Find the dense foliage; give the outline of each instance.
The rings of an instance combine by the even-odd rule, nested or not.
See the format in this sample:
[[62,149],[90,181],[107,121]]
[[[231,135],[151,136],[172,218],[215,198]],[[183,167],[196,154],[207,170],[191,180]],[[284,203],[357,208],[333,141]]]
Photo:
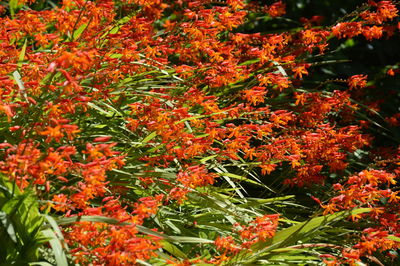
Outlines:
[[0,262],[5,265],[67,265],[71,264],[90,265],[334,265],[369,263],[388,265],[399,263],[400,231],[400,199],[397,181],[400,172],[399,37],[398,3],[393,1],[299,1],[196,0],[66,0],[58,2],[47,0],[11,0],[0,5],[0,221]]

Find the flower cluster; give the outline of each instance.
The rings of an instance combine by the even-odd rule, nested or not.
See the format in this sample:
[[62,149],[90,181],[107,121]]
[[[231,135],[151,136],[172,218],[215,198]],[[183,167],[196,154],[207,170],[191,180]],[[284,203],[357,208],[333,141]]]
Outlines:
[[[280,0],[264,6],[258,1],[232,0],[221,1],[169,0],[98,0],[94,1],[64,0],[56,6],[36,11],[45,1],[11,1],[7,7],[0,6],[0,171],[22,190],[32,188],[51,215],[77,219],[71,224],[61,226],[76,263],[99,265],[133,265],[153,258],[190,265],[196,261],[218,264],[223,263],[242,251],[273,238],[278,228],[279,214],[261,206],[258,213],[249,209],[250,217],[239,217],[240,223],[212,214],[216,221],[193,226],[206,235],[213,248],[206,255],[197,253],[203,246],[185,246],[187,239],[159,237],[162,233],[146,234],[138,230],[143,226],[170,233],[187,233],[187,222],[194,217],[208,216],[190,210],[195,204],[191,193],[208,198],[219,187],[219,198],[235,198],[233,207],[247,201],[241,181],[264,188],[271,183],[278,183],[288,189],[318,186],[324,190],[334,183],[335,195],[322,205],[326,214],[362,207],[372,208],[371,212],[352,218],[372,224],[361,233],[357,244],[342,254],[348,259],[358,260],[377,251],[393,250],[399,247],[399,200],[396,176],[400,172],[397,159],[389,160],[396,151],[390,150],[383,161],[378,152],[369,149],[375,142],[368,129],[369,117],[361,121],[359,113],[366,105],[371,113],[378,112],[382,100],[367,96],[373,76],[355,73],[345,77],[318,81],[316,87],[309,87],[316,82],[310,79],[319,63],[312,61],[330,50],[330,42],[362,36],[368,41],[391,37],[398,33],[398,9],[393,1],[370,1],[333,26],[322,26],[322,17],[302,18],[299,29],[263,32],[257,28],[246,30],[247,22],[256,25],[262,21],[279,21],[286,13],[286,4]],[[367,149],[374,167],[356,174],[351,160],[363,149]],[[86,216],[108,217],[113,223],[78,220]],[[399,126],[398,113],[385,119],[390,125]],[[223,228],[227,234],[206,234],[210,228]],[[394,77],[397,65],[386,73]],[[177,247],[164,243],[178,239]],[[166,249],[171,256],[160,255],[160,249]],[[176,207],[181,213],[177,216],[169,207]],[[336,176],[342,177],[344,181],[337,184]],[[179,229],[173,222],[186,224]],[[171,215],[164,225],[163,216]],[[219,210],[229,205],[217,204]],[[185,252],[196,259],[189,260]]]
[[[215,244],[217,248],[222,254],[219,260],[223,259],[221,262],[229,256],[236,255],[239,251],[246,250],[246,252],[251,252],[251,245],[260,242],[264,242],[274,236],[278,226],[279,215],[266,215],[257,217],[247,225],[235,224],[235,231],[239,236],[239,240],[235,240],[232,236],[223,237],[219,237],[215,240]],[[214,263],[218,264],[218,261],[214,262]]]

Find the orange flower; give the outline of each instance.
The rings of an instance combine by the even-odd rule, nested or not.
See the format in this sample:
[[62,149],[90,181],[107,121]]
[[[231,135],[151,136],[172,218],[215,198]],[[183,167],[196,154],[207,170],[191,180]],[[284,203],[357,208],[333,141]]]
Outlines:
[[355,89],[364,88],[366,86],[367,82],[367,75],[353,75],[355,76],[351,76],[347,81],[350,88],[351,89]]
[[362,24],[359,22],[342,22],[344,23],[340,23],[333,27],[332,28],[332,33],[338,38],[352,38],[362,33]]
[[308,75],[308,72],[305,66],[306,65],[302,65],[298,66],[294,68],[293,67],[294,76],[295,78],[299,78],[302,79],[303,75],[303,74]]
[[366,26],[367,27],[363,27],[363,31],[362,33],[365,37],[366,39],[370,41],[374,39],[379,39],[382,37],[383,33],[383,29],[382,27],[374,26],[370,27]]
[[277,165],[275,164],[263,164],[265,165],[260,165],[262,175],[264,175],[268,174],[268,175],[273,171],[274,171]]
[[52,201],[55,203],[51,205],[56,211],[59,211],[64,212],[69,208],[67,203],[68,201],[68,199],[66,195],[62,194],[56,194],[58,195],[54,195]]
[[279,1],[272,4],[272,5],[267,8],[267,13],[272,17],[276,17],[284,15],[286,12],[286,5],[281,1]]

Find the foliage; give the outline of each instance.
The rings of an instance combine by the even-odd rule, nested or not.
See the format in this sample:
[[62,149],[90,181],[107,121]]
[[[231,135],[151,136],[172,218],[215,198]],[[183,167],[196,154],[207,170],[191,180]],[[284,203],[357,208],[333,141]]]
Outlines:
[[[54,255],[56,257],[50,259],[57,261],[59,265],[67,265],[67,259],[63,251],[62,243],[60,239],[62,235],[55,223],[55,231],[51,227],[46,229],[46,216],[39,213],[37,197],[36,199],[32,190],[26,190],[21,193],[15,183],[11,183],[7,178],[1,175],[0,184],[0,212],[1,226],[0,233],[3,247],[0,251],[0,263],[3,265],[24,265],[28,263],[39,263],[39,259],[45,259],[46,252]],[[50,250],[43,245],[50,241],[51,246]],[[51,223],[51,218],[47,218],[49,223]],[[56,235],[59,231],[59,236]]]
[[11,0],[0,5],[1,20],[0,27],[0,106],[1,236],[8,244],[0,248],[0,260],[4,264],[111,265],[255,265],[322,265],[353,264],[370,261],[385,265],[396,264],[399,241],[399,201],[397,180],[400,169],[399,128],[400,124],[398,80],[399,66],[396,48],[399,34],[398,3],[390,1],[293,1],[260,1],[228,0],[224,1],[112,0],[83,1]]

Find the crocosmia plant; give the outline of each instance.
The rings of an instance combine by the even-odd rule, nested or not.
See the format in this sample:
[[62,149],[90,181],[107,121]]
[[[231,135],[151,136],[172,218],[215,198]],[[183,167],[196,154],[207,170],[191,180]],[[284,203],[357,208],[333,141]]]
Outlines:
[[239,0],[11,0],[0,3],[0,265],[363,265],[400,265],[400,195],[398,181],[400,173],[400,38],[399,1],[320,1],[298,0],[276,1]]

